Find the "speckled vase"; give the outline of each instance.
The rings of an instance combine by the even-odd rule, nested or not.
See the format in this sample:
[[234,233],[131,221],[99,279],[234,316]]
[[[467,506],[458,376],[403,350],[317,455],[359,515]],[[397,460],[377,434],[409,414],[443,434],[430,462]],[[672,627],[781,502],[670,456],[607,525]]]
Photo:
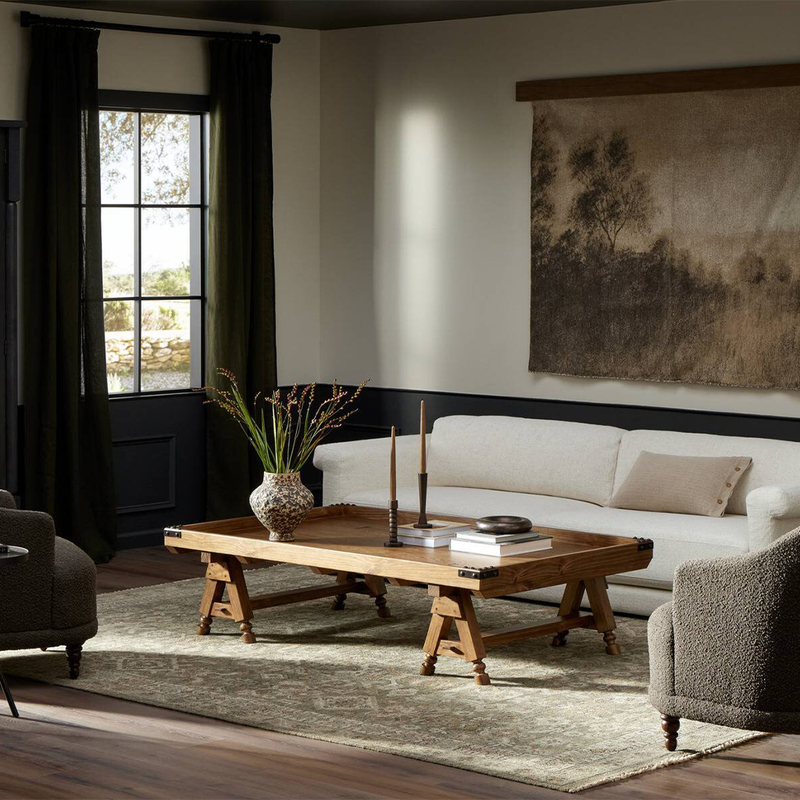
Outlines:
[[255,515],[269,532],[269,541],[294,541],[293,532],[303,521],[314,504],[313,494],[302,484],[299,472],[287,473],[265,473],[262,484],[253,491],[250,497],[250,505]]

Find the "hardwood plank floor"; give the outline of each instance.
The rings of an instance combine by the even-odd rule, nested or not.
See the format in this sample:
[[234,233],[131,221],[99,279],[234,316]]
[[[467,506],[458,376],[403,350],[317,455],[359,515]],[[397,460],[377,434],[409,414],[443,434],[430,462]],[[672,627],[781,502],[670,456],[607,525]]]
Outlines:
[[[366,800],[370,798],[440,800],[471,800],[499,798],[526,800],[567,797],[562,793],[410,759],[245,727],[62,687],[10,679],[23,719],[11,719],[0,700],[0,798],[80,798],[110,800],[133,798],[309,800]],[[800,797],[800,737],[778,736],[757,741],[693,762],[661,770],[580,793],[587,800],[690,798],[717,800]],[[155,547],[123,552],[109,564],[99,567],[98,587],[101,593],[201,576],[205,569],[194,556],[172,556],[162,548]]]

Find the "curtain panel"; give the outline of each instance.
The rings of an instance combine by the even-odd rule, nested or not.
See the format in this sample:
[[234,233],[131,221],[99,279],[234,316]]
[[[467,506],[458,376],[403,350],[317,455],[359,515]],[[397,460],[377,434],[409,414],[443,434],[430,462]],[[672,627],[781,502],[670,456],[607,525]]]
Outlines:
[[[210,102],[211,115],[207,332],[207,373],[209,382],[224,387],[216,371],[222,367],[236,374],[243,395],[251,401],[257,392],[270,393],[276,386],[275,290],[273,243],[273,179],[271,114],[272,44],[214,39],[210,44],[211,79]],[[250,491],[261,482],[263,469],[235,422],[215,404],[207,404],[207,510],[209,520],[251,514],[248,501]]]
[[24,420],[24,506],[53,515],[59,535],[74,541],[99,563],[113,556],[116,538],[116,515],[103,320],[97,50],[99,32],[94,30],[39,25],[32,28],[32,56],[28,94],[23,229],[22,305]]

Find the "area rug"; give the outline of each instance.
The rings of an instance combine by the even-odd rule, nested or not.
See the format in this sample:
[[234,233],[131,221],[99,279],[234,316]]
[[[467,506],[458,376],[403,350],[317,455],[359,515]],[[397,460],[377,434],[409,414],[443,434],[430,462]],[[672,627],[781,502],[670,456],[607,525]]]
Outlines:
[[[669,754],[664,750],[658,714],[647,701],[648,667],[645,620],[620,618],[617,633],[622,656],[606,656],[600,634],[586,630],[571,631],[566,648],[552,648],[548,637],[491,649],[485,660],[492,685],[476,687],[468,663],[440,657],[435,677],[420,677],[421,649],[429,619],[430,601],[423,589],[391,587],[388,594],[391,619],[379,619],[370,597],[349,595],[344,611],[332,612],[329,598],[256,612],[253,629],[259,639],[254,645],[240,642],[236,623],[215,619],[209,636],[195,635],[201,578],[99,596],[100,633],[84,647],[81,676],[77,682],[67,678],[64,652],[27,651],[3,660],[3,670],[19,676],[289,734],[334,742],[429,761],[570,793],[702,755],[759,735],[690,721],[683,723],[679,745],[688,749]],[[483,630],[530,624],[554,614],[554,608],[507,600],[474,601]],[[246,573],[252,594],[330,581],[299,567],[278,566]]]

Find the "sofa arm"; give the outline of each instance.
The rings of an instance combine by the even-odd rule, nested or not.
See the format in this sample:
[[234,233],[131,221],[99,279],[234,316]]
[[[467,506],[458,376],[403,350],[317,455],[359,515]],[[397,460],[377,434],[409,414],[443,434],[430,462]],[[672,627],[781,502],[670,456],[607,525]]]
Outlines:
[[756,550],[766,546],[800,525],[800,485],[763,486],[750,492],[746,499],[749,535],[749,550]]
[[[382,438],[320,445],[316,449],[313,461],[314,465],[323,472],[323,504],[330,505],[343,502],[345,497],[354,492],[380,488],[386,488],[388,502],[390,460],[390,438]],[[414,485],[419,467],[419,446],[420,438],[417,434],[396,437],[397,479],[399,485]]]

